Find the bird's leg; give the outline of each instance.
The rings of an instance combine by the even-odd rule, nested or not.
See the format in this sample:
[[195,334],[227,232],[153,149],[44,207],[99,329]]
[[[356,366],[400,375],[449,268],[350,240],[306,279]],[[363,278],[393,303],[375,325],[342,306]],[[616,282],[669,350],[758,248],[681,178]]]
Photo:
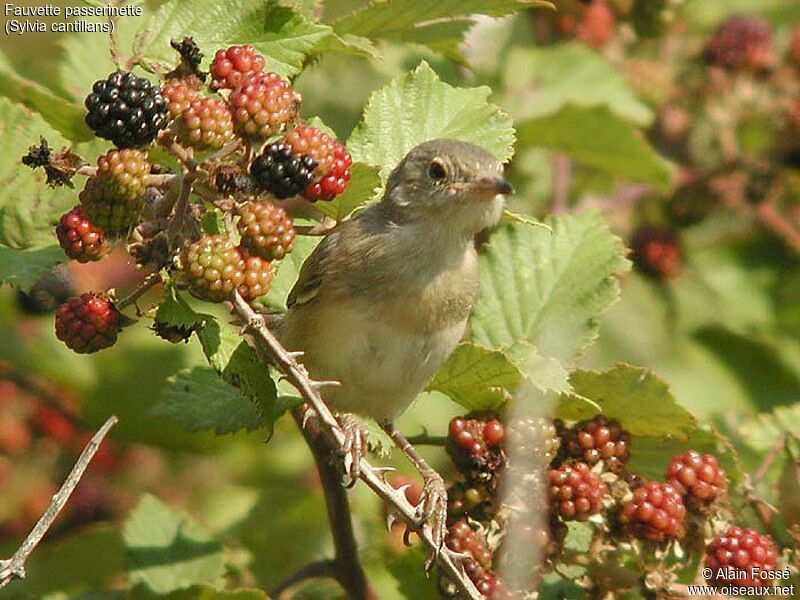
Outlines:
[[435,548],[429,556],[426,566],[431,564],[441,549],[445,539],[447,511],[447,490],[442,476],[426,462],[409,442],[392,423],[383,424],[383,429],[403,452],[415,467],[423,478],[424,484],[421,499],[417,507],[417,516],[419,520],[419,525],[423,526],[430,521],[431,533]]
[[351,414],[345,413],[338,416],[339,423],[345,435],[343,446],[341,451],[343,460],[345,474],[348,479],[347,487],[352,487],[358,480],[360,476],[360,461],[367,456],[368,448],[366,437],[357,418]]

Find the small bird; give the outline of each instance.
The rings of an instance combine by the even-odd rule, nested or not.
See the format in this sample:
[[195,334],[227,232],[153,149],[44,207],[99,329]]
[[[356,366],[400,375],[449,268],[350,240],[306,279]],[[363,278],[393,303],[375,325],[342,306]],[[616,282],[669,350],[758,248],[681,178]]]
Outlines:
[[443,479],[425,462],[392,424],[426,387],[463,336],[469,315],[479,293],[479,268],[473,237],[480,231],[498,224],[506,196],[514,191],[503,177],[503,165],[491,153],[471,143],[439,138],[414,147],[390,174],[382,200],[334,228],[305,261],[287,302],[287,311],[270,324],[287,350],[302,352],[304,365],[313,379],[340,382],[338,386],[325,388],[324,399],[338,414],[347,439],[347,451],[353,453],[351,477],[358,477],[358,462],[363,452],[360,432],[352,413],[374,418],[408,456],[424,478],[423,499],[418,508],[420,519],[433,520],[432,531],[438,546],[443,541],[447,497]]

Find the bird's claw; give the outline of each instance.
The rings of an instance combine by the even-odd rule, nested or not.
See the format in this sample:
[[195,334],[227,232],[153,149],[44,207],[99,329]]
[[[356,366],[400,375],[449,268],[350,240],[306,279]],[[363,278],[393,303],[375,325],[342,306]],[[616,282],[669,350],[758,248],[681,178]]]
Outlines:
[[347,479],[346,487],[350,488],[357,482],[361,475],[360,464],[361,460],[366,457],[368,449],[366,437],[356,417],[349,414],[339,416],[340,425],[344,433],[344,437],[342,449],[344,472]]
[[445,541],[447,512],[447,491],[443,478],[435,471],[431,471],[423,474],[424,482],[421,498],[416,511],[416,516],[421,529],[429,525],[433,546],[430,551],[425,564],[426,573],[428,572],[442,550]]

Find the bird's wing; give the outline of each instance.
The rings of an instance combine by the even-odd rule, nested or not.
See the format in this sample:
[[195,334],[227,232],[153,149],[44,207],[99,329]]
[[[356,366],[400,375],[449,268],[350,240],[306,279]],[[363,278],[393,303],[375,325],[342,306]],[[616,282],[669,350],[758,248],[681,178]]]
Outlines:
[[297,305],[301,305],[311,302],[318,294],[323,283],[324,267],[331,250],[335,245],[338,232],[334,231],[327,235],[305,261],[302,266],[297,280],[290,292],[287,299],[287,310]]

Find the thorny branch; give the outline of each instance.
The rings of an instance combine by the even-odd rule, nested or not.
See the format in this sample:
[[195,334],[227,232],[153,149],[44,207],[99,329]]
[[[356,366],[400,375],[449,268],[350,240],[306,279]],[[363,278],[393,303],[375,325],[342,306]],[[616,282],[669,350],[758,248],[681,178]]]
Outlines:
[[11,558],[6,560],[0,560],[0,590],[15,579],[23,579],[26,575],[25,564],[29,556],[42,540],[65,505],[108,432],[118,421],[117,417],[112,415],[91,439],[86,446],[58,492],[54,495],[48,508],[19,548]]
[[[320,430],[335,450],[342,450],[346,436],[319,393],[322,383],[312,381],[304,368],[279,342],[266,325],[263,317],[254,311],[237,291],[233,297],[233,308],[244,324],[244,331],[255,338],[256,348],[262,355],[262,359],[275,366],[298,391],[304,400],[312,406],[318,418]],[[385,481],[381,471],[362,458],[360,465],[360,479],[383,500],[391,512],[410,529],[416,532],[425,545],[433,552],[437,552],[436,561],[443,572],[458,588],[465,598],[472,600],[481,600],[481,596],[464,572],[454,554],[447,548],[437,548],[432,538],[430,525],[425,523],[420,526],[415,515],[415,509],[407,500],[404,493],[399,492]]]

